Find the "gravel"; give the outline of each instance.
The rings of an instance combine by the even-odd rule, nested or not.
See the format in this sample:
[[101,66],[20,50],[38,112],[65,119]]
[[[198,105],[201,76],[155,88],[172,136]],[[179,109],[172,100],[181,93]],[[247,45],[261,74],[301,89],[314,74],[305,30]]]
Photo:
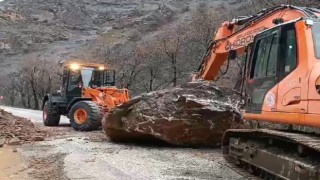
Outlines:
[[62,180],[69,179],[73,180],[80,179],[98,180],[107,179],[186,179],[242,179],[241,175],[228,167],[221,154],[219,149],[205,149],[177,148],[168,146],[161,144],[116,144],[107,139],[105,135],[100,131],[90,132],[77,132],[68,126],[63,126],[51,128],[42,127],[41,119],[38,118],[41,111],[30,111],[30,115],[27,110],[5,107],[5,109],[19,116],[29,116],[34,113],[34,118],[30,118],[37,126],[49,131],[54,131],[58,135],[54,136],[49,140],[19,146],[19,152],[28,165],[28,171],[32,179],[53,179]]

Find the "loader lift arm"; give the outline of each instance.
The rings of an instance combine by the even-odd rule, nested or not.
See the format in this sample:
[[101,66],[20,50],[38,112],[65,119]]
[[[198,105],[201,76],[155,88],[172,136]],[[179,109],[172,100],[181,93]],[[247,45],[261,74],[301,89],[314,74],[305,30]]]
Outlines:
[[198,70],[198,73],[195,78],[197,79],[210,80],[214,80],[216,79],[221,67],[228,59],[230,53],[236,52],[237,55],[241,55],[245,54],[245,50],[248,45],[253,42],[255,36],[264,30],[269,29],[278,25],[279,24],[295,20],[303,17],[316,18],[318,17],[320,13],[318,9],[309,8],[305,8],[287,5],[280,6],[262,10],[262,11],[254,15],[243,17],[239,17],[231,21],[227,21],[221,24],[221,25],[216,32],[214,38],[209,47],[207,53],[200,66]]

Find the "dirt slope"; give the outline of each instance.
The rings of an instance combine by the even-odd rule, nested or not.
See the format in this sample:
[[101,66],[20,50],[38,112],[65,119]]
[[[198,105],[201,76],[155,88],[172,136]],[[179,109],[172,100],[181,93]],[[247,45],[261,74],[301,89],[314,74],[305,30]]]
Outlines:
[[141,37],[153,32],[158,31],[158,27],[170,23],[174,22],[181,17],[190,14],[192,9],[196,8],[200,4],[206,4],[214,6],[221,3],[232,4],[232,1],[189,0],[182,1],[164,0],[159,1],[153,0],[70,0],[66,1],[60,0],[4,0],[0,4],[0,77],[10,72],[18,66],[16,64],[26,59],[33,59],[37,58],[58,61],[81,56],[87,52],[90,46],[98,46],[102,44],[112,45],[129,41],[137,41]]

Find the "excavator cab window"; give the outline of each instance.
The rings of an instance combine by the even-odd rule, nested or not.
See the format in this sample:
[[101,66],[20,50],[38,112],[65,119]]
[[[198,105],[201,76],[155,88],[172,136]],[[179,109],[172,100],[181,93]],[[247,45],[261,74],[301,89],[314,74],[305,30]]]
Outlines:
[[[260,34],[256,36],[250,61],[251,66],[250,73],[250,79],[247,83],[247,110],[250,112],[257,112],[259,113],[262,109],[263,103],[267,92],[277,85],[279,81],[284,78],[289,74],[296,68],[297,64],[297,51],[296,38],[295,27],[294,23],[290,23],[267,31]],[[269,104],[269,106],[273,106],[275,104]]]
[[313,31],[313,37],[315,45],[315,48],[316,56],[319,60],[320,58],[320,23],[318,22],[316,22],[312,28],[314,29],[312,29]]
[[297,44],[295,28],[294,24],[290,24],[283,26],[281,30],[280,47],[280,52],[279,71],[279,80],[281,80],[284,78],[294,70],[297,66]]
[[263,78],[268,77],[272,77],[276,75],[277,66],[278,46],[278,34],[273,34],[275,35],[270,35],[261,39],[257,40],[254,53],[252,70],[251,77],[253,79]]
[[266,77],[275,77],[277,74],[277,67],[278,57],[279,43],[278,38],[279,40],[278,34],[274,34],[272,37],[272,40],[269,54],[267,67],[266,72]]
[[261,111],[266,93],[273,87],[277,84],[278,65],[279,55],[279,44],[280,28],[276,28],[265,32],[259,35],[257,35],[253,45],[253,48],[250,60],[249,61],[251,65],[250,74],[250,79],[247,83],[247,93],[246,91],[247,97],[247,112],[257,113]]

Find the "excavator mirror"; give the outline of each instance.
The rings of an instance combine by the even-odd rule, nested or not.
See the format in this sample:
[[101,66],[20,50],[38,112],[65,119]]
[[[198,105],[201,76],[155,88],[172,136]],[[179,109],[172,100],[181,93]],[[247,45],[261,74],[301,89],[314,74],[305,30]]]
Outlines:
[[229,53],[229,59],[231,60],[235,60],[237,58],[237,54],[236,50],[231,50]]

